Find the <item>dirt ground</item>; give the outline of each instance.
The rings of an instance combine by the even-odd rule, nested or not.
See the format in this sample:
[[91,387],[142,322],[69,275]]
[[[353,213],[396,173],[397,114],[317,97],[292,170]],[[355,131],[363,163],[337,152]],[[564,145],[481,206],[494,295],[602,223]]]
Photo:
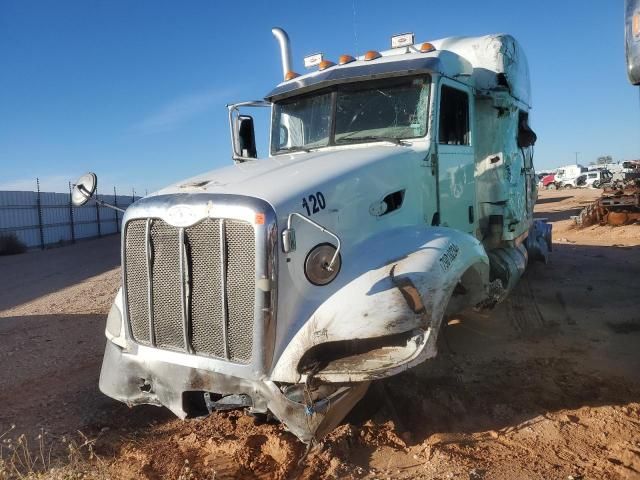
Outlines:
[[305,456],[305,447],[276,423],[262,423],[241,411],[221,413],[199,420],[179,421],[163,408],[145,407],[128,408],[100,394],[97,385],[104,345],[103,324],[119,282],[119,240],[114,236],[47,251],[0,258],[0,457],[9,458],[10,444],[22,434],[36,446],[42,433],[46,448],[53,447],[51,465],[68,463],[72,447],[98,456],[68,465],[92,478],[160,479],[291,478],[557,479],[615,479],[640,478],[640,310],[637,303],[640,284],[640,226],[573,228],[570,217],[599,192],[592,190],[541,192],[535,212],[554,224],[554,253],[549,265],[532,264],[511,297],[491,312],[466,314],[448,319],[437,359],[398,376],[376,383],[343,424]]

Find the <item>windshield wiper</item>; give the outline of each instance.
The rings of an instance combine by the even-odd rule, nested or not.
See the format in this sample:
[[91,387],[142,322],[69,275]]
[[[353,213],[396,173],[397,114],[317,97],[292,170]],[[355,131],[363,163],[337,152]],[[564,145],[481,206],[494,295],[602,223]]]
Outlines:
[[294,146],[290,147],[283,147],[278,149],[279,152],[298,152],[300,151],[308,153],[312,151],[308,148],[299,146]]
[[408,143],[397,137],[375,136],[364,136],[354,137],[346,136],[339,139],[336,143],[340,142],[341,143],[350,143],[348,142],[341,142],[349,137],[350,140],[361,141],[385,141],[393,143],[400,146],[404,146]]

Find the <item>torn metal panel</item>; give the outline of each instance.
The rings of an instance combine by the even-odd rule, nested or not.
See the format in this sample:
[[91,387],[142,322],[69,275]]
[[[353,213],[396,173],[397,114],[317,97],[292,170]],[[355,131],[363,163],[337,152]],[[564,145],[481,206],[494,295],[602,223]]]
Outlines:
[[422,315],[427,312],[419,292],[413,283],[410,278],[402,278],[398,279],[394,276],[394,272],[396,265],[394,264],[391,269],[389,274],[392,281],[400,291],[406,301],[408,306],[414,313]]
[[[315,376],[323,381],[340,382],[364,381],[391,376],[434,356],[436,352],[435,344],[441,321],[455,287],[468,270],[477,270],[473,292],[457,299],[457,307],[473,306],[484,296],[489,280],[489,261],[480,243],[470,235],[448,228],[429,228],[406,236],[419,241],[408,254],[400,256],[388,247],[395,244],[395,236],[380,237],[380,251],[375,244],[364,245],[361,250],[373,253],[371,257],[375,259],[378,252],[390,258],[389,262],[356,275],[320,305],[290,340],[271,373],[271,378],[278,381],[297,382],[304,378],[302,368],[310,363],[309,353],[315,353],[314,360],[324,366]],[[343,275],[350,275],[347,265]]]

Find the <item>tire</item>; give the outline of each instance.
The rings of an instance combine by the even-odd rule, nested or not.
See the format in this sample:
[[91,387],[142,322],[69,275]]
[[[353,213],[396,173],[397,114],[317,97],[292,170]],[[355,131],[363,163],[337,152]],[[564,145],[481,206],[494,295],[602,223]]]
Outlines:
[[551,183],[546,186],[547,191],[548,190],[556,190],[557,188],[557,187],[555,183]]
[[600,188],[600,182],[596,180],[592,184],[593,188]]
[[571,184],[566,184],[561,188],[566,189],[572,189],[575,187]]

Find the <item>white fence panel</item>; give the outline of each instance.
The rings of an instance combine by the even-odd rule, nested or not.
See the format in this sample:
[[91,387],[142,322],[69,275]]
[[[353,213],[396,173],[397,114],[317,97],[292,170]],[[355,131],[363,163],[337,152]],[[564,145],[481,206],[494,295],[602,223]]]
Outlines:
[[[70,194],[62,193],[44,192],[0,191],[0,235],[14,234],[29,247],[44,247],[82,239],[118,233],[121,227],[122,214],[107,207],[101,207],[92,202],[80,207],[71,207]],[[100,199],[125,209],[138,198],[130,195],[98,195]]]

